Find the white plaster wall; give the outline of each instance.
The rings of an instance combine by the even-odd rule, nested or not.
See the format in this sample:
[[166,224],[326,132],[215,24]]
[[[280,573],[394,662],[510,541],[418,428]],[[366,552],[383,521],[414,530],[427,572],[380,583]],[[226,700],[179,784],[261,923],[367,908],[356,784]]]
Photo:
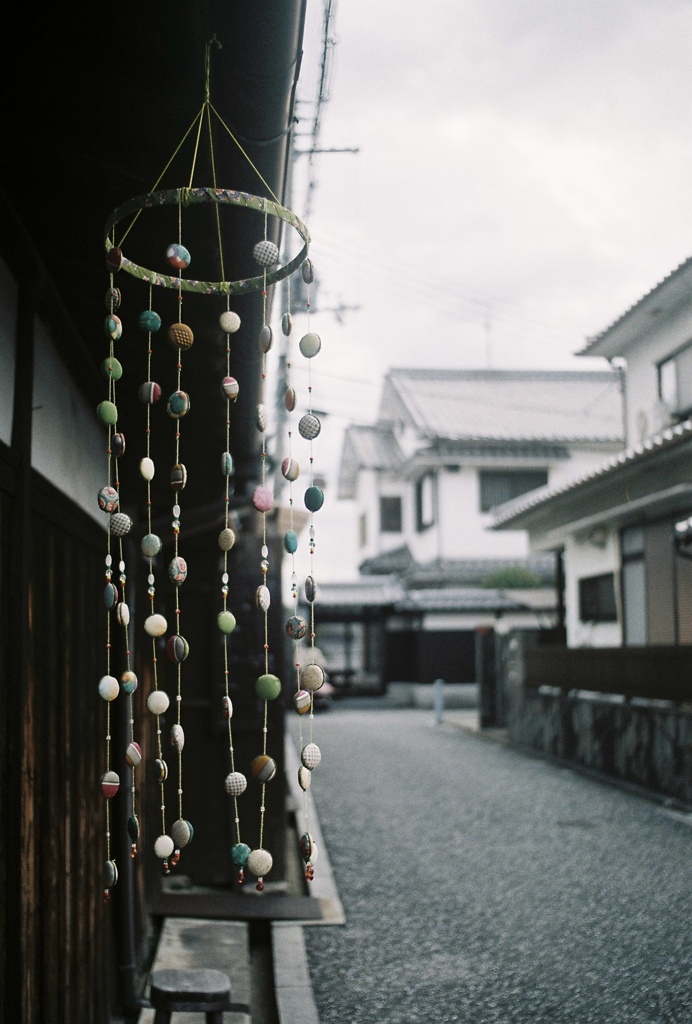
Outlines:
[[528,555],[528,539],[525,531],[493,531],[489,529],[493,521],[493,514],[480,512],[480,494],[478,469],[474,467],[463,467],[457,472],[440,471],[438,475],[438,501],[441,556],[445,558],[522,558]]
[[567,643],[569,647],[594,646],[622,646],[622,627],[619,614],[617,622],[593,623],[582,623],[579,617],[579,579],[612,572],[616,574],[616,603],[618,599],[618,577],[620,562],[617,532],[610,530],[602,547],[594,544],[585,537],[568,537],[565,543],[564,558]]
[[657,364],[692,340],[692,307],[660,321],[654,320],[649,332],[635,340],[626,351],[627,371],[626,378],[627,446],[634,447],[642,441],[642,436],[639,415],[642,410],[646,416],[647,422],[646,437],[659,432],[666,424],[661,422],[659,409]]
[[17,315],[17,288],[16,283],[6,264],[0,259],[0,440],[7,445],[11,445],[11,437],[13,413],[15,368],[15,346]]
[[105,528],[107,518],[97,505],[98,490],[107,482],[107,430],[99,424],[95,409],[89,408],[67,371],[45,325],[37,319],[35,326],[36,348],[33,399],[33,411],[32,466]]

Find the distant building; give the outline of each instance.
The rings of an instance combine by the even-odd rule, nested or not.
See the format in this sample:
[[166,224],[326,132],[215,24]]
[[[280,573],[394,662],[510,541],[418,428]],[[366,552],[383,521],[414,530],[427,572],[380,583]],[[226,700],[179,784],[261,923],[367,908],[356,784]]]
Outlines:
[[564,561],[567,640],[570,646],[675,645],[692,643],[692,564],[689,554],[692,531],[692,311],[692,262],[688,259],[590,342],[581,354],[619,360],[626,365],[626,433],[624,450],[565,485],[549,483],[541,492],[521,496],[495,510],[495,531],[527,530],[533,552],[558,552]]
[[601,464],[606,456],[622,448],[621,375],[619,371],[412,370],[395,368],[386,376],[377,423],[370,426],[350,426],[345,435],[339,477],[339,497],[355,502],[359,524],[361,583],[321,588],[321,611],[333,621],[334,652],[337,647],[338,623],[349,623],[349,673],[363,671],[384,683],[399,679],[474,681],[478,671],[478,635],[499,628],[553,628],[556,624],[554,556],[531,555],[523,528],[500,533],[489,531],[495,506],[539,488],[560,486]]

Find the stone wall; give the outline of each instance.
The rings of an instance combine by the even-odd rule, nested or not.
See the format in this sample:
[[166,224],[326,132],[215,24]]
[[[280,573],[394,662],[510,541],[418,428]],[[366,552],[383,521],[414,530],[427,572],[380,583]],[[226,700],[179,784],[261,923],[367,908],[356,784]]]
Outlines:
[[567,691],[553,686],[530,687],[526,682],[520,641],[511,640],[505,663],[504,683],[507,713],[506,725],[510,741],[554,758],[588,768],[639,786],[692,806],[692,706],[657,700],[637,698],[627,699],[623,695],[597,693],[575,689]]

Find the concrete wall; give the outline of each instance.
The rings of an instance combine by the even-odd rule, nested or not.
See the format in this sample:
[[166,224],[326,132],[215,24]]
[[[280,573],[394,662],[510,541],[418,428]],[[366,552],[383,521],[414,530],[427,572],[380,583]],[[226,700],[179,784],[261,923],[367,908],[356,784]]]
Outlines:
[[520,639],[512,637],[507,647],[504,662],[504,689],[507,711],[507,730],[510,741],[523,747],[528,747],[544,755],[596,771],[692,805],[692,707],[665,701],[638,699],[627,700],[621,695],[597,694],[584,690],[563,691],[550,685],[534,689],[526,687]]

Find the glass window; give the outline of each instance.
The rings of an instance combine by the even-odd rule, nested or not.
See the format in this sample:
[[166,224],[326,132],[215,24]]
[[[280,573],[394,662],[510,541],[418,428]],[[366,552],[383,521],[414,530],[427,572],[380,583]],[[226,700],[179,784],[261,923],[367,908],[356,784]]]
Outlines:
[[496,506],[537,488],[546,485],[548,481],[548,473],[546,469],[538,470],[481,470],[479,474],[480,482],[480,503],[481,511],[486,512]]
[[380,526],[381,532],[400,533],[402,529],[402,502],[400,496],[380,496]]
[[582,622],[608,622],[617,620],[615,597],[614,575],[610,573],[579,580],[579,600],[580,618]]
[[658,365],[658,380],[659,396],[673,414],[682,415],[692,410],[692,344],[690,344]]
[[427,473],[416,482],[416,508],[417,530],[420,532],[432,526],[435,522],[436,512],[435,477],[433,473]]

